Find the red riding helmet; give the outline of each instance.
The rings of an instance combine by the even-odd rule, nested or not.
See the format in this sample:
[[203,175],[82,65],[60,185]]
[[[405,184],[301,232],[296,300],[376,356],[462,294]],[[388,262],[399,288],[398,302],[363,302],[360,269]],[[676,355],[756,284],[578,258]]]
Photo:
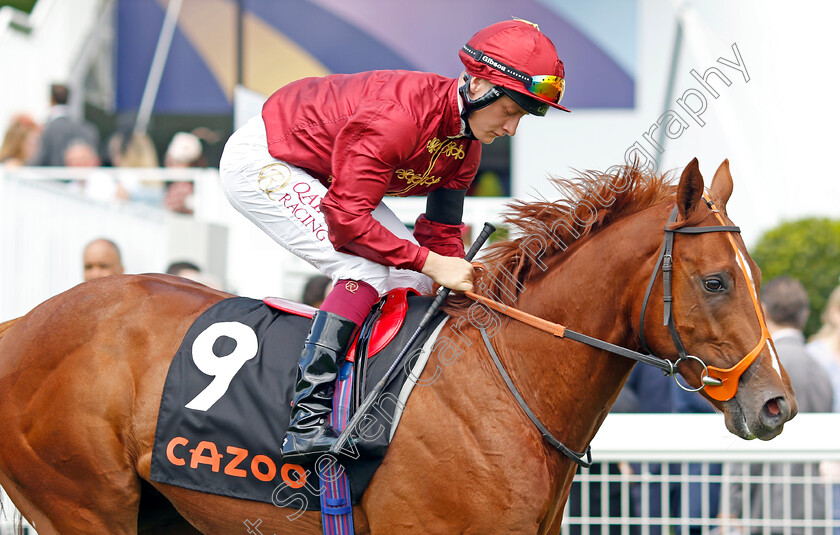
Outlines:
[[508,96],[524,109],[533,115],[544,116],[550,106],[566,111],[570,111],[559,104],[565,89],[563,62],[558,58],[555,46],[550,39],[540,32],[536,24],[517,19],[494,24],[479,31],[460,49],[459,56],[469,75],[485,79],[495,84],[497,91],[488,92],[489,102],[483,96],[475,100],[471,111],[486,106],[503,94]]

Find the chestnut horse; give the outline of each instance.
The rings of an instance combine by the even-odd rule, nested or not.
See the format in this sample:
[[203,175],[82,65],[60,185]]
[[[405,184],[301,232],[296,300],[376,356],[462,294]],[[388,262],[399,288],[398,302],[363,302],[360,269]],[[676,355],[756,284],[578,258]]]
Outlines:
[[[178,516],[171,533],[320,534],[320,514],[311,511],[290,522],[292,510],[150,482],[151,454],[160,399],[169,364],[189,326],[206,308],[230,295],[165,275],[114,276],[82,284],[41,304],[24,317],[0,325],[0,485],[41,535],[167,533],[163,527],[152,527],[149,511],[163,505]],[[469,300],[461,295],[449,301],[448,332],[458,348],[458,359],[430,360],[408,404],[384,461],[354,509],[357,533],[500,533],[557,534],[576,465],[546,442],[508,390],[482,341]],[[733,188],[727,160],[720,166],[708,191],[716,211],[703,198],[704,184],[695,158],[684,170],[676,187],[664,178],[625,167],[611,174],[586,174],[573,181],[555,180],[569,198],[556,202],[516,202],[507,216],[518,238],[491,246],[476,284],[478,293],[607,342],[638,351],[645,343],[652,353],[673,362],[679,357],[668,328],[663,325],[662,272],[653,279],[669,215],[676,205],[678,216],[673,228],[729,225],[724,208]],[[707,389],[700,392],[723,414],[729,431],[743,438],[773,439],[797,410],[789,380],[766,337],[763,319],[755,301],[760,276],[736,231],[677,235],[673,251],[673,321],[686,351],[713,369],[735,368],[745,355],[754,354],[729,386],[738,390],[721,401]],[[495,317],[492,345],[529,408],[551,433],[574,451],[583,451],[594,437],[635,361],[541,331],[516,320]],[[701,366],[678,365],[684,384],[700,387]]]

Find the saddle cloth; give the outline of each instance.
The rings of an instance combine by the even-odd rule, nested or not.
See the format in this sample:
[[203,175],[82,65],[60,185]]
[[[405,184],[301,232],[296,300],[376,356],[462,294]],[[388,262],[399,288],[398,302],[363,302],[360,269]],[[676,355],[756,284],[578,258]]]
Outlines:
[[[289,421],[298,359],[311,322],[307,314],[287,313],[250,298],[232,297],[219,302],[200,315],[189,329],[171,363],[162,394],[153,448],[151,480],[205,492],[306,510],[320,510],[317,463],[336,462],[332,457],[324,457],[307,466],[282,461],[280,450]],[[407,367],[416,381],[435,339],[429,337],[441,327],[445,316],[440,313],[410,349],[412,367],[402,366],[375,406],[356,445],[349,447],[336,459],[348,476],[353,504],[358,501],[384,456],[405,402],[413,382],[408,380]],[[407,299],[404,321],[389,344],[368,358],[366,389],[372,388],[383,376],[413,333],[430,303],[430,297],[406,296],[404,291],[400,299]],[[338,380],[348,377],[350,362],[344,362]],[[393,314],[383,314],[387,322],[395,322]]]

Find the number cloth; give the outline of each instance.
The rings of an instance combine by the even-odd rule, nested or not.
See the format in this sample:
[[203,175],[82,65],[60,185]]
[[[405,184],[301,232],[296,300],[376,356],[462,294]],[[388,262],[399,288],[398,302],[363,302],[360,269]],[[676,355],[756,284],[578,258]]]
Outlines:
[[[161,400],[152,455],[151,480],[216,494],[265,502],[295,509],[319,510],[320,506],[320,488],[315,464],[285,463],[280,454],[282,441],[288,426],[298,358],[312,319],[274,310],[260,301],[242,297],[232,297],[215,304],[198,317],[185,336],[170,366]],[[362,438],[355,451],[338,459],[348,474],[353,503],[359,499],[385,455],[403,395],[412,385],[403,369],[389,385],[371,413],[375,422],[360,433]],[[368,361],[367,378],[368,388],[378,382],[412,335],[432,298],[411,296],[405,322],[390,344]],[[419,377],[423,367],[411,368],[412,376]],[[339,379],[352,378],[343,366]],[[412,347],[413,352],[427,340],[421,338]]]

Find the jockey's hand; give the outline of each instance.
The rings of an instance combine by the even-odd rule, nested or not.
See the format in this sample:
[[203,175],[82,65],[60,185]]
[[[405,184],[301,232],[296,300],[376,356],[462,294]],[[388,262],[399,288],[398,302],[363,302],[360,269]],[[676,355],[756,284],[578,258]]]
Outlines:
[[459,291],[473,290],[473,267],[471,263],[461,258],[444,256],[438,254],[434,252],[430,251],[427,257],[421,272],[429,277],[442,286]]

